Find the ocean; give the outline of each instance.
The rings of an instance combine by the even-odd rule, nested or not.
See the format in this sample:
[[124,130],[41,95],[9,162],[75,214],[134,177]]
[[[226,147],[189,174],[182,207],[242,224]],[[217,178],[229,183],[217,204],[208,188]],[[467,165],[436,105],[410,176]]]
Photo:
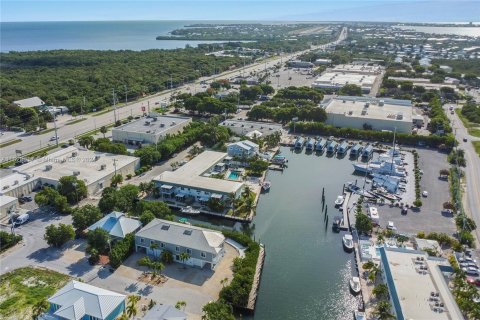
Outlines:
[[183,48],[187,45],[196,46],[200,43],[212,43],[216,41],[188,41],[166,40],[156,40],[157,35],[164,35],[173,30],[195,22],[191,21],[93,21],[89,22],[0,22],[1,31],[0,46],[1,52],[18,51],[29,51],[63,49],[123,50],[171,49]]

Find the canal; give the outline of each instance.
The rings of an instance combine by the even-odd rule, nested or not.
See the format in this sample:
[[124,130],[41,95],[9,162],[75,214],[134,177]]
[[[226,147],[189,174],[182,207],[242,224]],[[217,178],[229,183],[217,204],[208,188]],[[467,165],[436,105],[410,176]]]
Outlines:
[[[363,178],[353,175],[352,161],[347,158],[340,159],[319,155],[292,152],[289,148],[281,148],[281,152],[289,160],[287,169],[283,172],[269,171],[267,179],[273,183],[269,193],[264,194],[260,197],[254,222],[254,232],[256,239],[265,244],[266,256],[254,317],[249,318],[257,320],[299,319],[303,320],[316,319],[349,320],[353,318],[352,312],[357,306],[357,301],[349,292],[348,282],[355,268],[353,253],[345,253],[342,246],[342,233],[333,233],[331,227],[334,216],[340,213],[334,206],[335,198],[341,194],[343,184],[348,181],[360,180]],[[324,222],[321,200],[322,188],[325,188],[325,195],[329,219],[327,228]]]

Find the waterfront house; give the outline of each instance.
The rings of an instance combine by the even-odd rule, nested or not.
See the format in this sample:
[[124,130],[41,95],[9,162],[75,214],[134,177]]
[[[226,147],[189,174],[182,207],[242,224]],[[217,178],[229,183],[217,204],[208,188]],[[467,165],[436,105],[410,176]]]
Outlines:
[[100,288],[78,281],[72,280],[59,290],[51,297],[48,300],[50,307],[48,314],[52,319],[81,320],[114,320],[126,310],[125,304],[126,296],[121,294]]
[[320,152],[323,151],[326,145],[327,141],[325,139],[321,138],[320,141],[319,139],[315,145],[315,150]]
[[227,148],[227,152],[229,156],[234,157],[245,159],[251,158],[257,154],[259,150],[259,146],[255,143],[252,142],[248,140],[245,140],[237,142],[228,144]]
[[298,149],[302,149],[305,143],[305,139],[302,137],[298,137],[295,142],[295,148]]
[[[174,261],[201,268],[206,268],[214,270],[216,266],[220,261],[224,254],[224,248],[225,238],[222,233],[207,229],[160,219],[155,219],[139,231],[135,236],[135,248],[137,252],[142,252],[158,258],[165,249],[173,253]],[[182,261],[181,256],[182,253],[188,253],[189,259]]]
[[187,316],[185,312],[181,311],[170,305],[165,305],[159,304],[161,305],[156,305],[148,311],[142,319],[143,320],[187,320]]
[[369,144],[363,149],[362,154],[362,158],[369,159],[370,159],[373,154],[373,146]]
[[308,138],[307,142],[306,143],[306,150],[310,150],[310,151],[314,150],[316,142],[316,140],[312,138]]
[[92,231],[98,228],[102,229],[108,232],[111,238],[115,240],[119,239],[123,239],[127,234],[137,231],[141,228],[141,222],[136,219],[129,218],[122,212],[113,211],[89,227],[88,228],[89,231]]
[[353,157],[358,157],[361,153],[363,149],[363,146],[360,144],[358,143],[354,145],[350,151],[350,156]]
[[331,141],[328,145],[327,148],[327,152],[330,153],[335,153],[337,149],[338,145],[339,144],[335,141]]

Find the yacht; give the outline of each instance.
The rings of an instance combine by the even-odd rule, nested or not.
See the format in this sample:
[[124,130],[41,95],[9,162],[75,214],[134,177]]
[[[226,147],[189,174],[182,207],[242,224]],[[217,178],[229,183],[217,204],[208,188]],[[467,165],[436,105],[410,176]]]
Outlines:
[[194,215],[198,215],[200,214],[200,210],[194,208],[190,206],[184,206],[186,207],[182,207],[180,211],[185,214]]
[[335,216],[333,220],[332,229],[334,231],[339,232],[340,230],[341,225],[343,220],[343,217],[341,216]]
[[343,195],[340,195],[340,197],[339,195],[335,201],[335,206],[337,207],[341,206],[344,202],[344,200],[345,200]]
[[353,242],[353,238],[351,234],[345,234],[342,239],[344,248],[347,252],[351,252],[353,250],[354,246]]
[[309,138],[306,143],[306,150],[308,151],[312,151],[316,148],[315,147],[316,140],[312,138]]
[[375,162],[364,164],[366,163],[357,163],[353,164],[354,170],[363,173],[373,174],[376,173],[378,174],[395,176],[402,177],[406,177],[405,169],[391,162],[379,162],[381,163]]
[[269,190],[271,186],[271,182],[269,181],[264,181],[262,184],[262,190],[265,191],[269,191]]
[[315,146],[315,150],[319,152],[320,152],[324,151],[327,141],[324,139],[322,138],[316,142]]
[[350,288],[353,293],[356,294],[360,293],[361,291],[360,279],[357,277],[352,277],[349,282]]

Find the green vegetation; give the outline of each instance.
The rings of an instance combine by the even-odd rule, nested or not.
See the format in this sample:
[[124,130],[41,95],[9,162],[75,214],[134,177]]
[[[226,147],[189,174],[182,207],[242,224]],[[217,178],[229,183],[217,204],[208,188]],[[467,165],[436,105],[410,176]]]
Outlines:
[[59,179],[59,183],[57,187],[58,193],[62,196],[66,197],[67,201],[70,205],[77,203],[81,200],[87,197],[87,188],[84,181],[79,179],[75,176],[64,176]]
[[264,172],[268,169],[269,164],[265,161],[260,158],[256,157],[247,160],[247,175],[251,176],[258,177],[262,176]]
[[464,314],[470,319],[480,319],[480,305],[474,301],[480,299],[480,295],[477,289],[474,284],[471,284],[466,281],[466,275],[463,271],[458,265],[455,258],[453,256],[449,256],[449,261],[453,268],[454,269],[453,288],[452,292],[459,307],[463,314]]
[[67,198],[59,193],[54,187],[45,186],[42,190],[35,194],[35,201],[40,207],[45,206],[49,206],[55,208],[59,213],[66,214],[71,212],[71,209],[68,204]]
[[46,227],[46,231],[44,237],[48,245],[56,247],[60,247],[67,242],[74,239],[75,235],[75,231],[71,225],[59,224],[58,226],[53,224]]
[[414,157],[414,164],[415,184],[415,200],[413,204],[418,208],[422,206],[420,185],[421,175],[418,163],[418,160],[419,156],[417,151],[412,149],[412,153]]
[[[2,98],[0,98],[0,128],[15,131],[25,130],[27,132],[32,132],[37,130],[46,128],[46,123],[53,120],[52,116],[49,112],[39,111],[33,108],[23,108],[9,103],[6,97],[2,91]],[[0,79],[2,82],[2,89],[8,85],[3,78],[4,69],[2,66],[2,75],[0,75]],[[22,90],[22,84],[14,90]]]
[[440,65],[446,65],[452,67],[454,73],[465,74],[467,79],[474,78],[477,76],[480,76],[480,67],[478,63],[475,59],[460,59],[456,60],[446,59],[434,59],[431,64]]
[[347,84],[340,89],[338,93],[339,95],[350,96],[362,96],[362,88],[354,84]]
[[0,144],[0,148],[3,148],[17,143],[22,141],[22,139],[13,139],[15,140],[11,140]]
[[[2,53],[0,57],[3,65],[0,81],[2,82],[2,107],[12,101],[32,96],[38,96],[49,104],[68,106],[71,112],[80,113],[82,106],[85,113],[95,110],[99,111],[113,104],[112,97],[112,89],[116,89],[118,100],[125,100],[125,84],[127,88],[127,98],[131,101],[149,94],[153,94],[171,87],[175,87],[186,81],[191,81],[200,77],[227,70],[234,65],[239,65],[243,61],[238,57],[217,57],[205,55],[209,48],[188,48],[183,49],[134,51],[62,50]],[[83,108],[83,97],[86,97],[86,104]]]
[[20,235],[18,235],[3,231],[0,231],[0,252],[2,252],[11,247],[15,245],[24,238]]
[[465,151],[462,149],[453,149],[449,154],[447,158],[450,164],[459,166],[464,167],[466,166]]
[[429,113],[430,121],[427,126],[427,129],[433,134],[438,132],[451,133],[452,131],[449,120],[442,106],[442,102],[437,98],[435,98],[430,101],[429,106],[430,108]]
[[86,251],[91,253],[94,249],[96,253],[102,254],[106,254],[109,252],[110,248],[110,238],[109,233],[105,230],[101,228],[97,228],[97,229],[89,231],[88,233],[87,240],[87,246]]
[[437,241],[442,248],[444,249],[448,248],[452,248],[454,250],[459,251],[461,248],[461,243],[456,239],[452,237],[445,233],[440,233],[432,232],[426,235],[424,232],[419,232],[417,235],[418,238],[433,240]]
[[135,240],[134,235],[135,234],[131,233],[126,235],[124,239],[115,242],[109,254],[110,265],[114,268],[119,267],[123,261],[127,258],[134,252],[135,248]]
[[0,277],[0,291],[2,294],[2,299],[0,303],[0,318],[5,319],[28,319],[32,317],[35,306],[54,294],[60,287],[64,286],[69,279],[68,276],[49,270],[29,267],[14,270],[1,276]]
[[202,311],[203,311],[202,320],[234,320],[236,319],[233,314],[233,310],[231,306],[220,299],[219,301],[210,302],[203,306]]
[[468,121],[478,125],[480,125],[480,106],[475,104],[472,102],[468,102],[462,107],[461,112],[461,113]]
[[260,245],[254,241],[248,236],[246,234],[230,231],[223,231],[224,236],[234,240],[247,248],[245,252],[245,257],[241,258],[237,257],[234,261],[233,270],[234,275],[232,280],[229,285],[225,286],[220,293],[220,299],[224,300],[225,302],[238,307],[244,307],[247,305],[249,296],[253,283],[258,258],[260,250]]
[[480,156],[480,141],[472,141],[472,143],[477,154]]
[[[326,136],[333,136],[352,139],[357,139],[375,141],[385,143],[392,143],[394,134],[393,132],[389,132],[366,130],[347,128],[339,128],[319,122],[296,122],[295,127],[296,133],[302,133]],[[450,134],[444,135],[438,135],[422,136],[403,133],[396,133],[396,139],[397,143],[407,145],[416,145],[421,144],[432,147],[447,148],[453,148],[455,141],[454,136]],[[294,123],[290,123],[290,128],[293,132]]]

